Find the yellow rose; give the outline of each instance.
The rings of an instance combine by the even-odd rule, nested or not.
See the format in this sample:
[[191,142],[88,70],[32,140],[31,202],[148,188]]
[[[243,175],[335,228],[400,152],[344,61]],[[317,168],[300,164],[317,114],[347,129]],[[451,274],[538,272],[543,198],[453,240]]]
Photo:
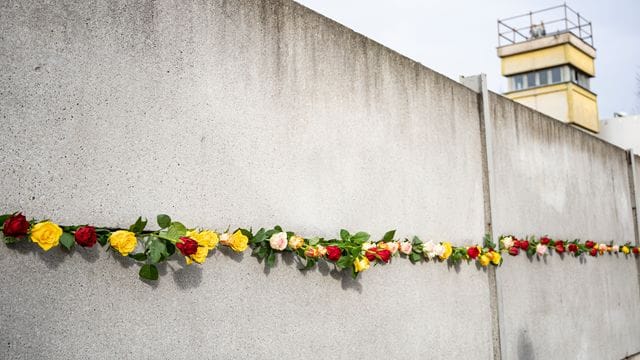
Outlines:
[[489,264],[491,260],[489,256],[485,255],[481,255],[479,258],[479,261],[481,265],[485,267]]
[[293,235],[289,240],[289,245],[292,250],[296,250],[303,246],[304,244],[304,240],[302,237],[295,235]]
[[452,250],[452,245],[448,242],[443,242],[442,245],[444,247],[444,251],[442,255],[440,257],[441,260],[445,260],[449,258],[451,256],[453,249]]
[[627,246],[623,246],[621,249],[621,251],[625,254],[629,254],[630,251],[628,247]]
[[494,252],[492,253],[491,262],[495,265],[499,265],[501,260],[501,254],[498,252]]
[[238,230],[232,235],[231,235],[228,241],[228,246],[232,248],[235,252],[242,252],[246,250],[248,246],[248,238],[239,230]]
[[200,232],[195,231],[191,231],[187,232],[186,236],[196,241],[200,247],[205,247],[209,250],[214,249],[218,245],[219,239],[218,235],[216,232],[209,230],[205,230]]
[[358,273],[366,270],[370,268],[370,264],[369,260],[365,257],[359,257],[354,261],[354,265],[355,271],[356,272]]
[[195,262],[199,264],[202,264],[206,259],[208,255],[209,249],[209,248],[203,246],[199,246],[196,253],[185,258],[187,266],[188,265],[189,265],[193,262]]
[[45,251],[47,251],[53,247],[59,245],[59,240],[63,232],[63,230],[56,224],[52,222],[48,221],[44,221],[34,225],[31,231],[31,240],[36,243]]
[[137,240],[135,234],[131,232],[123,230],[119,230],[109,235],[109,240],[110,246],[119,252],[122,256],[126,256],[130,253],[134,251],[137,245]]

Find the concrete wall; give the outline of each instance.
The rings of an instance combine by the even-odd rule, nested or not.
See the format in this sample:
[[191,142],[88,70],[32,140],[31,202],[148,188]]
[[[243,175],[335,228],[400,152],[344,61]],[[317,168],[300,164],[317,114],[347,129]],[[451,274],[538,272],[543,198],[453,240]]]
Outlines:
[[[576,238],[601,242],[634,242],[634,232],[629,177],[626,152],[585,133],[500,96],[494,95],[490,98],[492,118],[494,167],[492,171],[497,192],[492,194],[494,229],[495,234],[535,235],[572,240]],[[640,291],[635,260],[616,255],[578,260],[555,254],[542,259],[508,258],[497,274],[498,291],[501,314],[503,357],[510,359],[552,359],[567,357],[585,359],[619,359],[640,351]],[[602,346],[603,339],[615,339],[616,347]]]
[[[482,238],[484,231],[478,96],[460,85],[292,2],[285,1],[201,2],[147,1],[73,2],[4,1],[0,7],[0,115],[4,125],[0,137],[1,210],[20,209],[34,217],[49,217],[64,223],[91,223],[125,226],[140,215],[152,218],[161,211],[190,224],[210,227],[283,225],[307,235],[336,236],[339,228],[364,229],[377,236],[394,227],[403,237],[412,234],[465,244]],[[293,264],[264,274],[254,258],[231,259],[218,255],[204,266],[184,269],[176,262],[155,288],[139,282],[136,269],[102,254],[96,259],[79,251],[66,258],[58,249],[44,255],[1,247],[0,252],[0,280],[2,311],[0,315],[4,344],[0,348],[0,358],[33,358],[45,354],[52,358],[85,358],[90,351],[101,357],[245,357],[250,354],[263,358],[324,356],[328,358],[401,357],[415,358],[436,354],[491,357],[490,311],[469,311],[489,308],[487,274],[471,266],[456,271],[442,266],[399,265],[376,269],[356,283],[325,273],[300,274]]]
[[[335,236],[340,227],[369,230],[375,237],[394,227],[401,236],[412,235],[464,244],[480,241],[485,231],[479,101],[475,92],[290,1],[196,2],[148,1],[66,2],[0,1],[0,160],[0,211],[21,210],[36,218],[51,217],[58,222],[126,226],[137,217],[166,213],[189,224],[209,227],[282,225],[308,235]],[[101,358],[152,357],[282,358],[319,356],[330,358],[492,358],[490,289],[487,273],[470,264],[457,269],[429,264],[414,266],[404,262],[371,269],[356,282],[326,267],[300,274],[290,259],[285,259],[269,272],[252,258],[215,254],[205,265],[184,268],[178,260],[160,269],[166,275],[154,286],[138,281],[136,266],[95,249],[65,255],[59,248],[43,254],[27,243],[11,249],[0,245],[0,332],[5,340],[0,349],[0,358]],[[619,150],[504,99],[493,96],[493,118],[496,185],[494,222],[495,232],[534,233],[621,241],[633,234],[627,174]],[[504,358],[555,358],[566,356],[618,358],[640,350],[637,314],[639,299],[638,282],[622,282],[621,278],[638,276],[634,261],[548,260],[548,265],[523,258],[505,264],[498,272]],[[586,300],[593,322],[583,312],[555,310],[558,303],[575,304]],[[543,333],[560,329],[575,348]],[[524,315],[518,299],[537,311]],[[548,273],[563,277],[560,283],[548,282]],[[573,285],[568,276],[578,276],[582,285]]]

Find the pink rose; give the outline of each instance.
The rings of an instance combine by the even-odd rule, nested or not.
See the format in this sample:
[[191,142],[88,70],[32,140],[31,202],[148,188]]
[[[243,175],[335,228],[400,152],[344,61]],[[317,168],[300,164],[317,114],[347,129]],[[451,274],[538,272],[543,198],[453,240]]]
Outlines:
[[536,251],[537,255],[542,256],[546,254],[548,250],[548,249],[547,245],[539,244],[536,247]]
[[272,235],[269,241],[270,247],[275,250],[281,251],[285,249],[286,248],[288,243],[287,234],[286,232],[280,232]]
[[412,250],[412,244],[408,241],[404,241],[399,243],[399,251],[404,254],[408,255],[411,254]]

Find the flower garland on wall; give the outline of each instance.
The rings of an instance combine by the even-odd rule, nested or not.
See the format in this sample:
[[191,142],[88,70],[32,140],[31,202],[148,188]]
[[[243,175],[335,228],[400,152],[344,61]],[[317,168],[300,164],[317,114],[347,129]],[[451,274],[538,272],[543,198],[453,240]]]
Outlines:
[[504,253],[514,256],[525,253],[529,256],[543,256],[554,250],[558,254],[569,253],[576,257],[586,254],[595,257],[605,254],[620,253],[626,256],[640,254],[640,248],[629,243],[622,245],[606,244],[589,241],[551,239],[547,236],[519,239],[512,235],[500,236],[497,246],[490,237],[486,235],[482,245],[465,246],[457,247],[448,242],[421,241],[416,235],[411,239],[395,240],[395,230],[389,231],[379,241],[371,241],[369,234],[364,232],[351,233],[346,230],[340,230],[340,239],[304,238],[293,232],[287,232],[277,225],[271,229],[262,228],[255,232],[241,228],[220,233],[205,229],[191,229],[163,214],[156,217],[160,231],[145,231],[147,220],[140,218],[127,229],[101,228],[87,225],[75,226],[62,226],[50,221],[29,221],[20,212],[0,216],[5,244],[11,244],[28,238],[46,251],[60,245],[68,251],[75,246],[90,248],[97,243],[122,256],[130,258],[142,264],[139,273],[140,277],[147,280],[158,280],[157,264],[166,261],[176,253],[182,255],[187,265],[204,263],[209,253],[221,245],[239,253],[251,248],[252,254],[269,267],[274,266],[277,253],[291,252],[299,257],[303,265],[302,270],[310,269],[320,260],[331,262],[339,269],[349,269],[353,277],[370,268],[371,264],[389,263],[395,255],[415,263],[423,261],[458,263],[475,261],[482,267],[502,265]]

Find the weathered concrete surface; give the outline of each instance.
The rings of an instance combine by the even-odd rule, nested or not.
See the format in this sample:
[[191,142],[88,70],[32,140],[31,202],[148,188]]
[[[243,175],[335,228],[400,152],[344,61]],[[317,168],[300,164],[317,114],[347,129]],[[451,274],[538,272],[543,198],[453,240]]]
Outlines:
[[326,266],[309,273],[300,273],[293,264],[282,262],[268,274],[263,274],[263,267],[252,258],[230,258],[217,252],[202,266],[185,267],[175,262],[161,268],[161,274],[167,272],[154,287],[138,281],[136,274],[137,266],[117,260],[97,249],[66,256],[58,248],[46,253],[27,251],[33,247],[20,245],[16,251],[0,247],[1,293],[0,331],[3,341],[0,351],[1,359],[17,359],[156,358],[189,359],[197,358],[244,359],[314,358],[319,356],[330,359],[471,358],[489,359],[490,318],[485,299],[489,298],[485,272],[472,265],[463,265],[459,273],[442,265],[425,264],[413,266],[407,261],[375,268],[364,274],[359,282],[341,276]]
[[[402,235],[416,234],[433,239],[467,243],[483,237],[483,218],[479,123],[477,96],[462,86],[290,1],[112,1],[100,2],[0,1],[0,162],[0,210],[21,210],[34,217],[49,217],[60,222],[126,226],[139,215],[152,218],[160,211],[190,224],[222,229],[231,226],[268,226],[277,223],[308,235],[335,236],[339,228],[363,229],[379,235],[393,227]],[[7,341],[0,353],[3,358],[31,358],[46,354],[49,358],[128,357],[256,357],[262,358],[323,356],[336,358],[452,356],[490,358],[491,345],[486,274],[472,267],[458,274],[443,267],[393,266],[364,275],[358,292],[328,276],[299,274],[295,269],[279,268],[266,277],[252,258],[238,262],[218,258],[152,288],[138,283],[135,268],[123,269],[116,261],[102,258],[88,264],[78,255],[58,259],[58,249],[47,255],[24,254],[0,246],[0,286],[2,290],[1,332]]]
[[[625,151],[497,95],[491,95],[494,138],[493,146],[494,164],[493,172],[497,191],[492,195],[494,230],[496,234],[532,235],[541,236],[546,234],[554,238],[625,242],[634,240],[634,233],[627,161]],[[580,261],[568,256],[563,260],[555,255],[543,259],[509,258],[497,274],[500,303],[503,358],[538,359],[618,359],[640,351],[640,291],[637,276],[636,260],[618,255]],[[615,339],[612,346],[603,345],[604,339]]]
[[[151,217],[159,210],[198,224],[213,226],[280,224],[332,236],[339,227],[364,228],[379,232],[395,226],[402,232],[463,241],[482,236],[482,187],[480,178],[480,145],[476,95],[464,87],[294,3],[286,1],[208,2],[132,1],[103,2],[3,2],[0,14],[0,64],[0,115],[5,125],[0,140],[0,162],[6,170],[0,176],[5,192],[0,202],[0,208],[20,208],[35,216],[52,216],[63,222],[106,222],[124,226],[140,214]],[[452,221],[466,226],[450,227]]]

